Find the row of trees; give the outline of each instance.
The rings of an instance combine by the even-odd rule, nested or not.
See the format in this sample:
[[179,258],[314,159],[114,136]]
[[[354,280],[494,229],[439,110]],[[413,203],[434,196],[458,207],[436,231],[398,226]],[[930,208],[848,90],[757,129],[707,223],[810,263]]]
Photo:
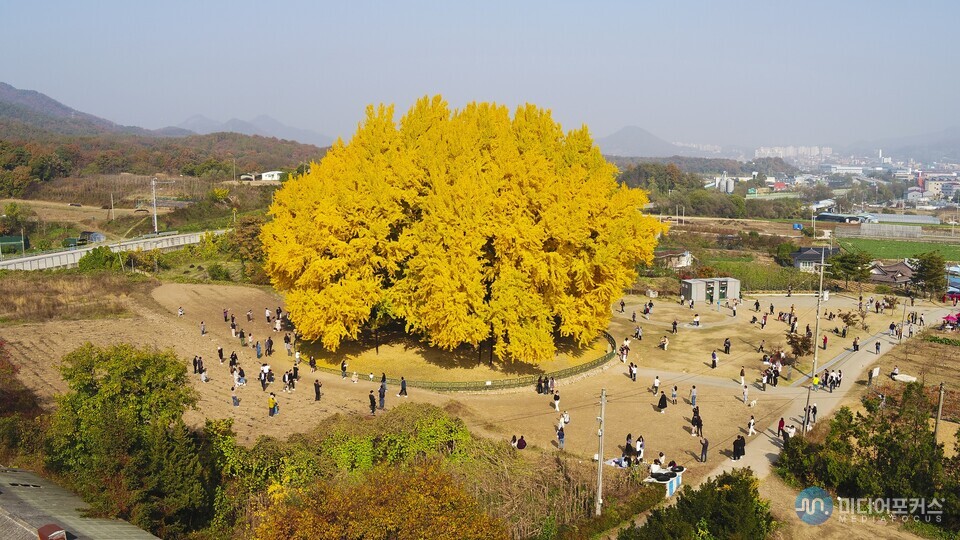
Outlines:
[[744,162],[733,159],[721,158],[704,158],[673,156],[661,158],[645,158],[611,157],[612,161],[626,171],[633,167],[643,166],[647,164],[662,165],[674,165],[684,172],[699,175],[718,175],[724,172],[731,176],[748,176],[755,172],[760,175],[781,177],[796,174],[800,170],[787,163],[781,158],[760,158],[750,161]]
[[336,349],[344,339],[355,339],[365,323],[385,317],[402,321],[407,330],[446,350],[491,340],[499,357],[535,362],[553,356],[555,334],[574,337],[580,344],[592,340],[610,321],[610,305],[635,278],[637,263],[650,261],[663,225],[640,212],[648,200],[642,191],[617,184],[615,167],[606,162],[585,128],[564,133],[548,112],[531,105],[518,108],[512,119],[506,107],[477,102],[453,113],[439,96],[421,99],[396,125],[392,107],[368,108],[367,117],[349,144],[336,144],[320,164],[278,190],[270,212],[275,218],[263,228],[264,265],[275,286],[284,293],[291,318],[306,339],[319,339],[328,349]]

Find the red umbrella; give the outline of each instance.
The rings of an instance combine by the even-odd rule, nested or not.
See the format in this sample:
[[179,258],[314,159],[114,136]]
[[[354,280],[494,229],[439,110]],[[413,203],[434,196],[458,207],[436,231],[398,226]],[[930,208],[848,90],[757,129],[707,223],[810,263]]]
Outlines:
[[943,317],[943,319],[949,322],[957,322],[959,314],[953,314]]

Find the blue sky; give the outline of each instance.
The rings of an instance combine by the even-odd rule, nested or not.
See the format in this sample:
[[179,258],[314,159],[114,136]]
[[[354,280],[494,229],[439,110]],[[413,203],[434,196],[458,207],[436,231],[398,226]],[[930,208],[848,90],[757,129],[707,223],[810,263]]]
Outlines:
[[178,124],[196,113],[220,120],[268,115],[290,125],[349,138],[368,103],[393,102],[402,113],[421,95],[441,93],[455,107],[471,101],[495,101],[513,106],[527,101],[551,109],[566,128],[587,124],[595,136],[605,136],[626,125],[638,125],[670,141],[724,144],[839,144],[934,131],[960,125],[960,46],[957,42],[960,2],[816,1],[792,2],[566,2],[408,2],[100,1],[8,1],[0,2],[0,81],[44,93],[72,107],[121,123],[154,128]]

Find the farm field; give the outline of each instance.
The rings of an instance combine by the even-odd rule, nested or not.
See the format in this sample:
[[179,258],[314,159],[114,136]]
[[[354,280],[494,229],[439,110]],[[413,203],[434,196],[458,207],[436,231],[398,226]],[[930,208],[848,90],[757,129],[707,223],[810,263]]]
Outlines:
[[882,240],[855,238],[838,239],[839,245],[847,250],[862,250],[879,259],[900,259],[914,257],[919,254],[935,250],[939,250],[947,261],[960,261],[960,237],[957,244],[952,244],[890,240]]

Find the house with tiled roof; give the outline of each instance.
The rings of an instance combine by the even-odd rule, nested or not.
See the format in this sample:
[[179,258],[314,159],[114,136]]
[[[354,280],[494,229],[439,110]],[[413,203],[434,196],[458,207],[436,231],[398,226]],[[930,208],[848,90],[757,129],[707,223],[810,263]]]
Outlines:
[[909,265],[902,261],[893,264],[885,265],[875,261],[869,270],[870,274],[869,280],[873,283],[894,286],[903,286],[909,283],[913,277],[914,271]]

